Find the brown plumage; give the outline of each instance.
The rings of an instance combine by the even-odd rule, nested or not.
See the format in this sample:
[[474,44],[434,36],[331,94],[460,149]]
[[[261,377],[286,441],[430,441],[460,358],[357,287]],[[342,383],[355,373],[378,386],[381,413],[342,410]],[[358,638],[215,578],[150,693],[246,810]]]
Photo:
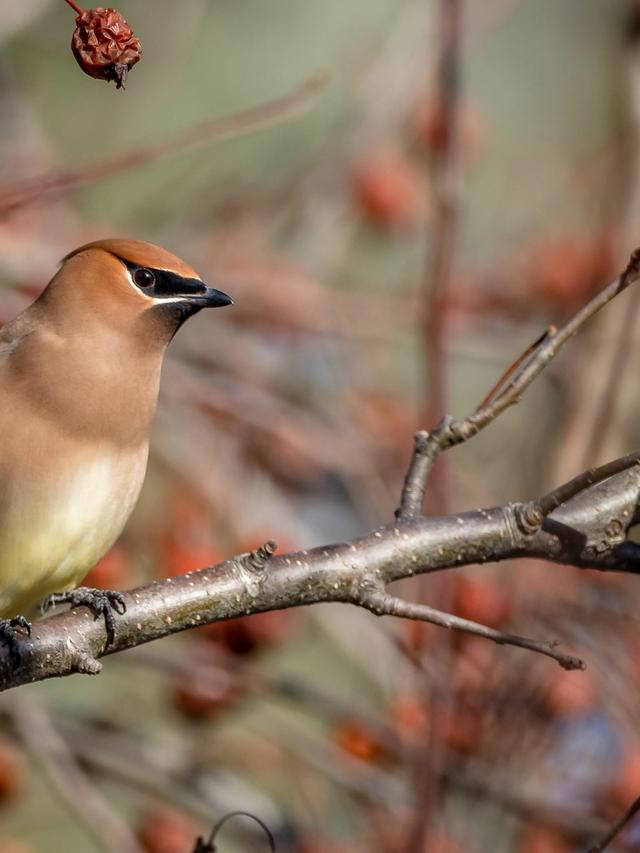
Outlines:
[[150,426],[154,417],[164,350],[181,324],[200,308],[229,304],[231,299],[219,291],[207,288],[190,266],[160,247],[134,240],[102,240],[72,251],[40,297],[0,333],[0,616],[11,616],[29,609],[48,594],[74,588],[117,539],[135,504],[145,475]]

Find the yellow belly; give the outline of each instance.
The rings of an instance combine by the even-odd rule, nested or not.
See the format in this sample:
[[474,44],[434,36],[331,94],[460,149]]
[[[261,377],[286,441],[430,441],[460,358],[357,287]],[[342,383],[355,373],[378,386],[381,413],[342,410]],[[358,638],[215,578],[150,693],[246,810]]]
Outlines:
[[21,491],[20,484],[14,484],[11,496],[0,520],[0,615],[9,616],[27,612],[49,594],[74,588],[112,545],[120,534],[136,502],[142,483],[146,466],[146,450],[127,457],[111,454],[82,459],[70,471],[70,466],[61,466],[59,475],[45,487]]

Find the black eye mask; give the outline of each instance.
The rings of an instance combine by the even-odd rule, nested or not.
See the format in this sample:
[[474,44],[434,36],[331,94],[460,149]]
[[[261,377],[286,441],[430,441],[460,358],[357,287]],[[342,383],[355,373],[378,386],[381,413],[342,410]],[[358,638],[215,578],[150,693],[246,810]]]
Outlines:
[[170,271],[136,265],[124,259],[121,259],[129,271],[136,286],[146,295],[159,299],[173,297],[197,295],[204,295],[207,290],[206,285],[198,279],[192,278],[186,278]]
[[225,293],[214,288],[207,287],[200,279],[183,277],[171,271],[142,266],[133,263],[123,258],[119,258],[129,271],[133,282],[138,289],[146,295],[159,300],[179,297],[195,308],[212,307],[221,307],[232,304],[232,299]]

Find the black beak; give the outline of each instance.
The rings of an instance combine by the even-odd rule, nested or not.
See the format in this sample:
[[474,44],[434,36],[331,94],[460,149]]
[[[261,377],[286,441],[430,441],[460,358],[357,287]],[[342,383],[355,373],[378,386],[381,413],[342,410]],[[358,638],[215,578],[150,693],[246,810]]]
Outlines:
[[233,304],[232,298],[222,291],[214,288],[206,287],[201,293],[185,295],[185,300],[194,305],[201,307],[223,307]]

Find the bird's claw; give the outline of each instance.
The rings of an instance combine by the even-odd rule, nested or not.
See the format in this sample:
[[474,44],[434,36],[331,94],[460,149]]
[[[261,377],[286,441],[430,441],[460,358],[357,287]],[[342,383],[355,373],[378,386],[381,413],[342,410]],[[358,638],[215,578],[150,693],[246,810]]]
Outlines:
[[23,616],[18,616],[8,619],[0,619],[0,642],[8,649],[11,660],[16,667],[21,663],[21,653],[18,638],[25,635],[31,637],[31,623]]
[[100,617],[104,619],[107,638],[107,647],[111,646],[115,639],[116,619],[114,614],[123,615],[126,611],[126,603],[123,593],[118,591],[79,587],[71,591],[51,594],[41,603],[41,612],[45,613],[53,607],[60,604],[68,603],[71,607],[86,606],[93,612],[95,621]]

